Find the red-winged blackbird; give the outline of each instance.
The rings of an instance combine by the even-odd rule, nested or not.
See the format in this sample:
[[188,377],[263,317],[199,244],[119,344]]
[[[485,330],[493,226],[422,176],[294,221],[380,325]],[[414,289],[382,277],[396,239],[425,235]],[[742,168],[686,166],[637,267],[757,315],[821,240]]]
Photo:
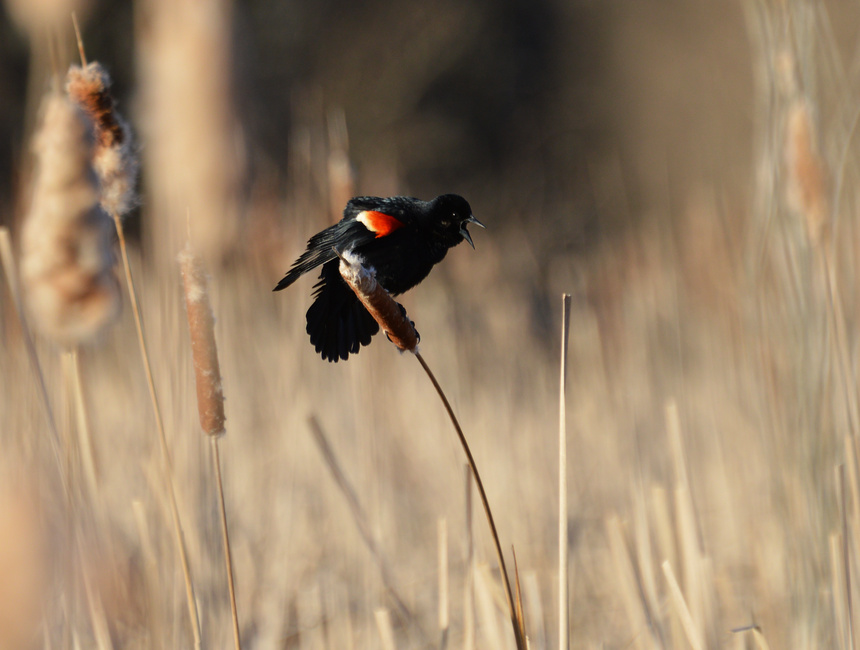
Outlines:
[[305,252],[300,256],[274,290],[281,290],[289,286],[302,275],[322,265],[319,282],[314,287],[314,301],[306,314],[308,334],[312,343],[323,358],[335,362],[359,351],[360,346],[368,344],[380,328],[339,274],[339,255],[349,250],[358,255],[364,266],[375,268],[377,281],[392,295],[401,294],[421,282],[429,273],[433,266],[444,258],[448,250],[464,240],[474,247],[467,225],[471,223],[484,227],[473,216],[468,202],[458,195],[446,194],[429,201],[408,197],[355,197],[348,202],[341,221],[310,238]]

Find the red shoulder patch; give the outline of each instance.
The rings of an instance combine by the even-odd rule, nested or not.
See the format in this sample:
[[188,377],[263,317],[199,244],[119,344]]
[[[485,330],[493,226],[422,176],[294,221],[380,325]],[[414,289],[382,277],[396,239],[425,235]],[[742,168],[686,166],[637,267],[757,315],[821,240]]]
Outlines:
[[374,233],[376,238],[383,237],[404,226],[404,224],[393,216],[377,211],[362,211],[356,216],[356,220],[364,225],[370,231]]

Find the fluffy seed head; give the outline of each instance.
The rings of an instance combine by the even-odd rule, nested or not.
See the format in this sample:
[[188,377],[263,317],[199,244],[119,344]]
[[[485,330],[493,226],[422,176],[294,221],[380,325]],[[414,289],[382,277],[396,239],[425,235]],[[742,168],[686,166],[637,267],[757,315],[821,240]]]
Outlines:
[[114,100],[109,91],[111,83],[108,73],[98,62],[92,62],[83,68],[74,65],[68,70],[66,87],[70,97],[92,121],[95,138],[92,164],[99,178],[101,186],[100,203],[107,213],[119,216],[126,214],[137,203],[134,189],[138,166],[138,162],[132,147],[131,130],[116,109]]
[[98,186],[91,167],[91,141],[82,115],[66,98],[58,94],[50,94],[43,104],[43,122],[34,139],[37,167],[31,205],[22,228],[21,277],[27,293],[26,298],[36,324],[45,335],[64,345],[74,345],[94,336],[115,319],[119,312],[119,287],[112,270],[113,258],[111,247],[112,223],[98,205]]

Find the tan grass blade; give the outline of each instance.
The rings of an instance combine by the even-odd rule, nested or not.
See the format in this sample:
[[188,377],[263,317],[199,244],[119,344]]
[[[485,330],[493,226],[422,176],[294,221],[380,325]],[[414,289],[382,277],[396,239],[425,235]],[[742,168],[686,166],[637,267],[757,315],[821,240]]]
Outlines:
[[21,298],[19,282],[8,228],[0,225],[0,257],[9,290],[12,296],[16,312],[21,326],[21,330],[29,360],[35,376],[48,427],[50,444],[57,468],[63,490],[68,493],[69,487],[64,464],[62,459],[60,438],[54,412],[48,392],[43,371],[38,356]]
[[558,563],[559,599],[558,619],[559,627],[559,649],[565,650],[569,649],[569,560],[568,521],[567,474],[567,442],[566,417],[567,359],[571,303],[571,294],[562,294],[562,318],[559,405],[559,506],[558,519],[559,554]]
[[355,524],[362,539],[379,569],[382,580],[385,587],[397,608],[397,612],[404,620],[417,626],[415,619],[395,585],[389,566],[367,520],[364,510],[360,504],[356,492],[347,478],[338,461],[323,429],[316,417],[312,414],[308,419],[309,428],[328,468],[338,487],[345,498]]
[[842,567],[844,574],[844,581],[846,612],[846,633],[850,648],[854,650],[857,646],[854,634],[852,582],[851,573],[850,533],[848,523],[847,504],[846,500],[845,467],[841,463],[836,469],[836,477],[841,519]]
[[379,608],[375,610],[374,614],[379,631],[383,650],[395,650],[396,646],[389,611],[384,608]]
[[678,409],[675,401],[671,400],[666,407],[666,420],[676,479],[675,502],[678,530],[678,540],[683,568],[685,602],[698,629],[702,627],[704,605],[703,600],[704,588],[701,577],[701,562],[702,556],[697,521],[687,469]]
[[79,350],[75,348],[68,353],[71,367],[71,379],[76,420],[76,427],[82,464],[87,485],[91,498],[98,494],[98,476],[90,428],[89,419],[83,392],[83,386],[81,375]]
[[670,564],[667,560],[662,563],[662,569],[668,585],[672,604],[679,616],[686,634],[688,641],[694,650],[704,650],[701,632],[694,620],[688,607]]
[[831,592],[833,600],[834,618],[836,630],[835,635],[840,641],[838,647],[847,648],[850,641],[851,623],[848,619],[845,597],[846,592],[844,582],[845,573],[843,563],[841,535],[834,531],[829,537],[829,552],[831,575]]
[[477,608],[477,613],[480,618],[480,634],[484,639],[484,643],[477,646],[484,648],[497,648],[501,650],[506,647],[502,635],[497,614],[496,601],[493,594],[495,584],[487,564],[482,563],[476,568],[475,577],[475,588]]
[[605,523],[610,550],[615,566],[621,594],[631,629],[635,635],[634,642],[637,648],[650,649],[659,647],[649,624],[648,614],[641,598],[634,567],[631,561],[624,538],[621,522],[617,516],[613,515],[608,518]]
[[450,621],[449,604],[449,579],[448,556],[448,540],[447,519],[439,518],[437,522],[438,573],[438,623],[441,634],[440,648],[447,648]]
[[466,578],[464,586],[464,650],[473,650],[476,646],[475,613],[475,571],[474,536],[472,498],[472,473],[468,463],[465,467],[465,504],[466,550],[465,564],[466,568]]

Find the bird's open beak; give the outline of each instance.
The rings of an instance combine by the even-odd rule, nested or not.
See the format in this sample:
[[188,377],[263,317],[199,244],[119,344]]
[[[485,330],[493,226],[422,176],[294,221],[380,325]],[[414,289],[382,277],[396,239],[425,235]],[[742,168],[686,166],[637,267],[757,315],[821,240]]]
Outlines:
[[470,235],[466,227],[468,223],[474,223],[482,228],[486,227],[480,222],[471,214],[461,225],[460,233],[473,249],[475,248],[474,244]]

